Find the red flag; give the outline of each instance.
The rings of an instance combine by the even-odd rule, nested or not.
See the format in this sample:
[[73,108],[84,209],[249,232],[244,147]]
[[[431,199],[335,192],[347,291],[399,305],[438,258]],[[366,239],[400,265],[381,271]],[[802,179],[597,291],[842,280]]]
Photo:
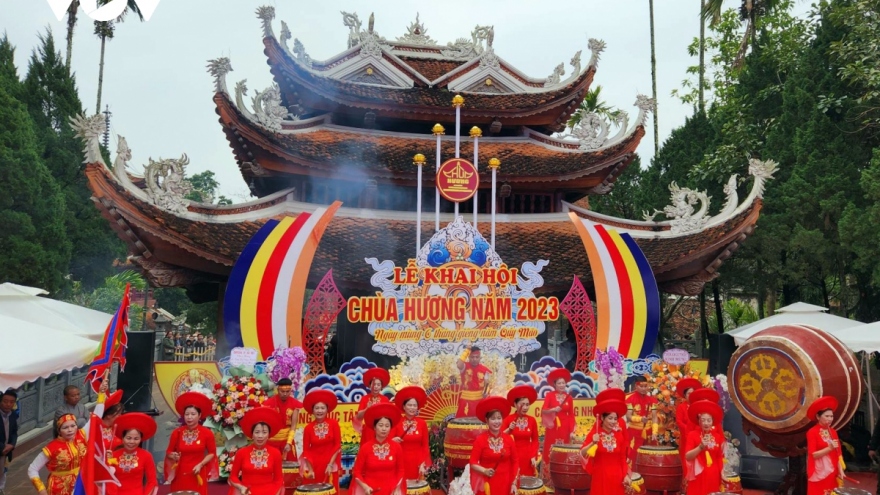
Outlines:
[[119,361],[120,369],[124,370],[126,361],[125,352],[127,345],[127,332],[129,324],[130,284],[126,284],[124,293],[118,309],[106,328],[102,342],[95,355],[86,376],[86,380],[95,392],[99,391],[101,383],[112,365],[113,361]]
[[87,449],[85,457],[81,461],[79,474],[74,488],[73,495],[98,495],[105,491],[98,489],[110,483],[120,486],[119,482],[108,465],[106,459],[107,454],[104,445],[102,434],[102,424],[97,415],[91,414],[88,430]]

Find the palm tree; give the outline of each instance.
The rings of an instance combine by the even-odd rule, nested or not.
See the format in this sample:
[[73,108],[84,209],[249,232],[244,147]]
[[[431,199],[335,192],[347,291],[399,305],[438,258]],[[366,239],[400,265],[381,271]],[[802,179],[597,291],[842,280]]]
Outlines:
[[656,157],[659,152],[659,140],[658,117],[658,101],[656,77],[655,37],[653,0],[649,0],[650,33],[651,59],[652,89],[654,103],[653,116],[654,145],[655,151],[654,156]]
[[600,95],[602,88],[601,84],[588,90],[583,100],[576,111],[572,115],[567,123],[568,127],[572,128],[577,125],[586,114],[594,113],[610,120],[614,121],[620,113],[620,110],[615,109],[600,99]]
[[69,71],[71,64],[72,50],[73,36],[75,25],[77,21],[77,16],[79,4],[79,0],[72,0],[67,12],[67,43],[65,64]]
[[[101,49],[99,67],[99,74],[96,109],[96,114],[100,113],[103,83],[105,49],[106,41],[113,38],[115,30],[115,24],[123,21],[126,15],[130,11],[136,13],[141,21],[145,20],[142,13],[134,0],[128,0],[126,10],[115,21],[94,21],[94,33],[101,41]],[[99,0],[99,5],[104,5],[111,0]]]
[[[756,39],[756,24],[757,18],[774,9],[781,4],[781,0],[742,0],[740,11],[740,19],[747,22],[745,33],[738,53],[734,63],[737,66],[741,65],[748,47],[749,38],[754,43]],[[703,20],[710,20],[710,26],[716,26],[721,18],[724,0],[706,0],[701,13]]]

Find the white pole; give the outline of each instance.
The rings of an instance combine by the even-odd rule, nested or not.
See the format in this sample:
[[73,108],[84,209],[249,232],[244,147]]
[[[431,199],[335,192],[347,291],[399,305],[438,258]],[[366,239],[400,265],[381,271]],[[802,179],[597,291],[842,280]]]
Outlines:
[[[870,360],[867,352],[863,352],[863,362],[864,362],[867,379],[867,386],[868,392],[873,399],[873,391],[871,381],[871,377]],[[869,419],[870,425],[869,430],[873,436],[873,433],[875,424],[874,413],[873,401],[869,400],[867,405],[868,407]]]
[[496,179],[497,171],[500,166],[500,161],[496,158],[491,158],[489,161],[489,167],[492,171],[491,192],[491,246],[494,251],[495,248],[495,237],[496,215]]
[[[464,98],[457,94],[453,99],[453,104],[456,110],[455,127],[455,158],[460,158],[460,133],[461,113],[460,109],[464,102]],[[459,215],[459,203],[455,201],[454,212],[454,218],[457,219]]]
[[439,172],[439,168],[441,164],[441,136],[444,134],[445,130],[441,124],[437,123],[433,128],[433,132],[437,138],[436,145],[435,183],[435,232],[440,231],[440,222],[439,218],[440,210],[440,196],[438,184],[436,176]]
[[422,196],[422,169],[425,162],[425,157],[421,153],[414,156],[414,163],[417,167],[417,185],[416,226],[416,257],[418,257],[419,250],[421,249],[421,220],[422,206],[421,202]]
[[[480,130],[476,127],[471,130],[471,134],[474,139],[474,167],[478,172],[478,141],[480,136],[479,133],[475,133],[474,130],[475,128],[478,132]],[[477,184],[477,189],[475,192],[473,200],[473,225],[475,229],[477,228],[478,218],[478,200],[479,178]]]

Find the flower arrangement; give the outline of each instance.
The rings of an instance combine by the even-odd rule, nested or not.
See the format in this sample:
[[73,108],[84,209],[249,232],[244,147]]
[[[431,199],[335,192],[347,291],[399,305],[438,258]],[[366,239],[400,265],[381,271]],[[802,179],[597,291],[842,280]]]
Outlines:
[[678,381],[686,377],[692,377],[701,381],[704,385],[708,385],[709,377],[702,377],[700,372],[691,368],[689,363],[682,366],[672,365],[662,361],[657,361],[652,364],[651,374],[645,375],[651,388],[650,392],[658,401],[657,415],[658,427],[658,443],[662,445],[678,445],[681,435],[675,421],[675,413],[676,407],[682,399],[675,392],[675,387]]
[[446,426],[445,422],[441,424],[433,424],[429,426],[429,448],[432,460],[432,465],[427,467],[425,475],[426,480],[432,489],[438,490],[442,488],[441,483],[442,472],[445,467],[445,453],[443,445],[445,436]]
[[626,377],[624,369],[624,358],[613,346],[608,348],[606,352],[596,349],[595,354],[595,360],[599,376],[598,381],[598,386],[599,392],[608,388],[615,388],[624,389]]
[[219,476],[224,479],[229,478],[229,471],[231,468],[235,455],[239,448],[232,446],[227,449],[223,449],[218,457],[219,471]]
[[292,387],[295,396],[299,396],[299,390],[303,376],[307,374],[308,367],[305,363],[307,358],[306,354],[301,347],[297,346],[292,348],[280,347],[269,357],[268,364],[268,372],[270,380],[275,383],[284,378],[289,378],[293,383]]
[[232,376],[214,386],[214,406],[212,418],[214,424],[222,428],[235,428],[243,415],[249,410],[260,406],[268,397],[261,383],[257,378]]

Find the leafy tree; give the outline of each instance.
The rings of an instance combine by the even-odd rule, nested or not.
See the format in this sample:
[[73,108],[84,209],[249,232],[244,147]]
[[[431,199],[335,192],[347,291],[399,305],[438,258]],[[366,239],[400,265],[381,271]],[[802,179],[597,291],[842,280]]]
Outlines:
[[[132,270],[127,270],[105,278],[102,285],[91,290],[85,289],[80,282],[74,282],[71,294],[65,301],[107,313],[115,313],[122,299],[126,285],[130,284],[131,290],[144,292],[148,287],[147,281],[139,274]],[[131,300],[129,313],[130,329],[141,330],[143,323],[143,306]]]
[[[731,298],[726,300],[722,306],[722,313],[723,323],[722,327],[728,331],[756,321],[759,319],[757,312],[753,306],[745,301],[735,298]],[[708,316],[708,324],[709,328],[719,328],[716,315],[712,314]]]
[[[209,170],[193,175],[187,179],[192,186],[192,190],[185,197],[190,200],[198,202],[210,204],[214,202],[215,195],[219,187],[219,183],[215,178],[215,172]],[[222,205],[227,205],[232,204],[232,200],[220,194],[217,204]]]
[[[115,33],[116,24],[123,21],[128,12],[134,12],[142,22],[144,18],[137,4],[134,0],[128,0],[126,8],[121,16],[114,21],[94,21],[94,33],[101,41],[100,59],[96,109],[96,114],[101,112],[101,106],[103,83],[105,60],[105,52],[106,42],[114,37]],[[102,6],[110,2],[110,0],[99,0],[97,5]]]
[[833,24],[846,31],[846,35],[831,43],[831,50],[839,64],[838,73],[843,79],[854,86],[854,97],[857,104],[853,109],[852,116],[864,126],[876,133],[880,128],[880,52],[877,48],[877,41],[880,37],[880,0],[856,0],[849,2],[835,2],[834,8],[829,10],[829,18]]
[[217,301],[198,304],[193,303],[186,295],[186,290],[181,288],[163,288],[154,290],[153,294],[159,306],[177,316],[186,314],[186,324],[202,333],[217,334],[218,305]]
[[72,253],[69,271],[72,278],[83,282],[87,288],[95,287],[103,282],[104,278],[113,273],[112,263],[115,258],[124,256],[125,250],[124,246],[92,203],[82,162],[82,145],[69,124],[69,119],[82,113],[82,105],[77,93],[76,82],[58,53],[51,31],[39,36],[41,43],[32,53],[23,87],[22,101],[27,104],[41,148],[41,157],[63,192],[66,205],[66,214],[62,216],[72,245]]
[[70,247],[63,220],[66,210],[64,199],[58,186],[39,155],[39,144],[29,115],[25,106],[14,97],[23,92],[12,61],[14,50],[5,37],[0,42],[0,253],[0,280],[40,287],[52,292],[62,287],[70,254]]

